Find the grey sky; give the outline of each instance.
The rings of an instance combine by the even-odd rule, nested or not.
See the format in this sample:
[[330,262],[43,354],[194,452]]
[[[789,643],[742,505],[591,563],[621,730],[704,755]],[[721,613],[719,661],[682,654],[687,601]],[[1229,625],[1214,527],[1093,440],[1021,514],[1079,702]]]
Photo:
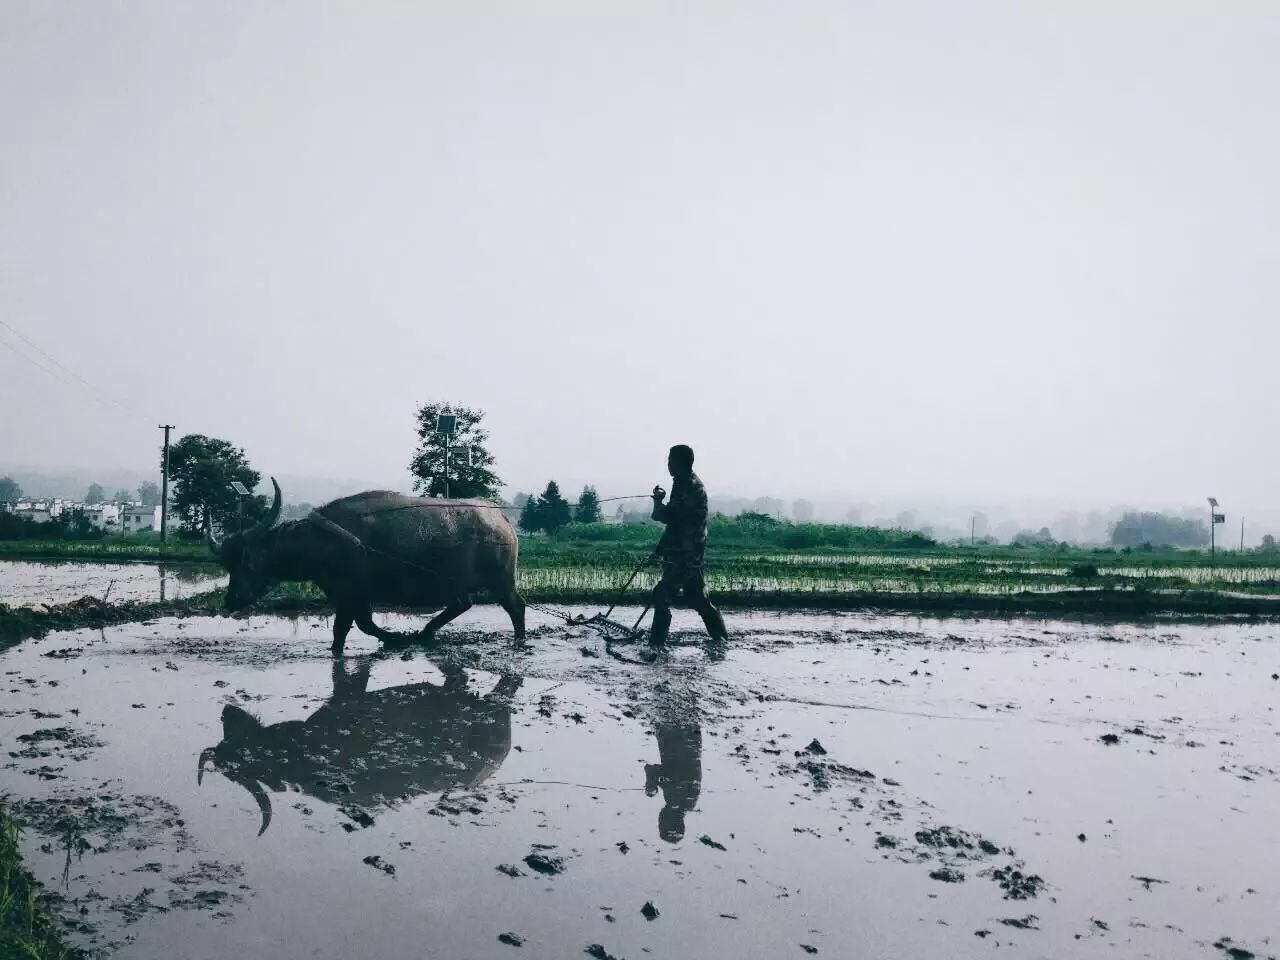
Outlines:
[[164,421],[241,442],[259,470],[404,480],[416,402],[437,397],[486,408],[501,475],[515,488],[592,480],[609,492],[641,492],[659,479],[666,445],[689,441],[713,490],[793,496],[1050,497],[1091,501],[1268,503],[1276,491],[1280,280],[1280,6],[1273,2],[869,3],[123,3],[0,2],[0,318],[136,412],[128,413],[57,381],[14,353],[25,346],[0,326],[0,461],[32,464],[149,465]]

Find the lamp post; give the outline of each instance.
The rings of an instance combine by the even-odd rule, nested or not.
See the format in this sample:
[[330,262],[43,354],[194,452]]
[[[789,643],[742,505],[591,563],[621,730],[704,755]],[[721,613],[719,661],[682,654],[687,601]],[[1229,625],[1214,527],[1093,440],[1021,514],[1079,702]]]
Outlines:
[[243,533],[243,506],[245,498],[250,495],[250,491],[241,482],[233,480],[230,485],[233,490],[238,496],[237,504],[238,508],[238,526],[239,532]]
[[1208,502],[1210,507],[1211,519],[1210,529],[1211,537],[1211,560],[1215,557],[1216,543],[1216,524],[1225,523],[1225,514],[1217,512],[1219,504],[1215,497],[1208,497]]

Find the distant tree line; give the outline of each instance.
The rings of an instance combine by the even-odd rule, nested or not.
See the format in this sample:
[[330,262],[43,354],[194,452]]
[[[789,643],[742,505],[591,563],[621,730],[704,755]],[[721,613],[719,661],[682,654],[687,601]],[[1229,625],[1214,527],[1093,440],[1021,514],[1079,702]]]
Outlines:
[[562,495],[556,481],[549,481],[543,493],[537,498],[518,493],[514,504],[520,508],[519,528],[526,533],[540,532],[555,533],[572,523],[583,524],[596,524],[602,520],[599,497],[596,488],[590,485],[584,486],[576,504],[570,504]]
[[1145,545],[1193,548],[1207,546],[1210,538],[1204,521],[1181,518],[1162,513],[1144,512],[1127,512],[1112,526],[1110,537],[1113,546],[1124,547],[1136,547]]

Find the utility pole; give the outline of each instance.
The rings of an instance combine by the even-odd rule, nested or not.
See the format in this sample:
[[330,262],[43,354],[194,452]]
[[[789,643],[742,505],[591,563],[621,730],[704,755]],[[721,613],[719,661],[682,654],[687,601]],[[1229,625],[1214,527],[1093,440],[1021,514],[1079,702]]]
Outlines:
[[457,417],[446,407],[444,411],[437,416],[436,432],[444,436],[444,498],[449,499],[450,442],[456,431]]
[[175,426],[166,424],[157,426],[164,431],[163,459],[162,464],[162,491],[160,537],[161,543],[165,543],[167,539],[167,523],[170,432]]
[[975,545],[976,541],[975,537],[976,527],[976,515],[971,516],[971,547]]
[[1245,518],[1242,514],[1241,524],[1240,551],[1243,555],[1244,549],[1245,523]]

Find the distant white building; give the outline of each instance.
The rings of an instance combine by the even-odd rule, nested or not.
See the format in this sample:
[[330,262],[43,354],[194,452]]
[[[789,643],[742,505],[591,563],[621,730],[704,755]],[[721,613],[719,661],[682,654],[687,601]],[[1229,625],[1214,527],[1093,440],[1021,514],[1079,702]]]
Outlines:
[[44,500],[24,499],[18,501],[12,509],[13,515],[40,523],[47,522],[61,515],[65,504],[61,499]]
[[144,506],[137,504],[130,504],[123,508],[122,515],[122,532],[127,533],[138,533],[146,531],[158,531],[160,527],[160,505]]
[[120,530],[120,505],[113,503],[104,502],[95,504],[78,504],[67,507],[70,509],[79,510],[94,528],[114,532]]

